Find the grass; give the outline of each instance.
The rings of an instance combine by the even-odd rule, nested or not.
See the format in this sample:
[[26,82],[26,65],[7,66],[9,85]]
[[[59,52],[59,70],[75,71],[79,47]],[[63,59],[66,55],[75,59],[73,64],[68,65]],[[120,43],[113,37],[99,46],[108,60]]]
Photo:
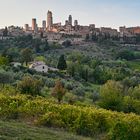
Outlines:
[[35,127],[24,123],[12,121],[0,121],[0,140],[93,140],[93,137],[92,139],[79,136],[62,131],[50,128],[39,127]]
[[127,63],[128,65],[131,69],[140,71],[140,62],[138,61],[128,61]]

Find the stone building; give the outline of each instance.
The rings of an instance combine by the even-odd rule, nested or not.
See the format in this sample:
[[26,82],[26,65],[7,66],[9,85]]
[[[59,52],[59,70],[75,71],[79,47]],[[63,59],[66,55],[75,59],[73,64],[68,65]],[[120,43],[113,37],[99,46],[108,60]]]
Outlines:
[[52,30],[53,26],[53,19],[52,12],[50,11],[48,11],[47,16],[47,30],[50,31]]
[[69,15],[68,21],[70,26],[71,25],[72,27],[72,15]]
[[44,19],[42,22],[42,27],[43,31],[46,31],[46,21]]
[[36,18],[33,18],[32,21],[32,31],[37,32],[37,23]]

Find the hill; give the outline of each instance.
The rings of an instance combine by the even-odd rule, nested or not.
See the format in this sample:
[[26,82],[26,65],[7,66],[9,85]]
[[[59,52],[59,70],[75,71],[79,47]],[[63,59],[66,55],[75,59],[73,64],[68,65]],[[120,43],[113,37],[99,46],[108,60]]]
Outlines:
[[[101,137],[101,139],[114,140],[114,139],[125,140],[123,139],[130,140],[138,140],[140,136],[140,116],[133,114],[126,114],[119,112],[108,111],[104,109],[99,109],[95,107],[91,106],[80,106],[64,104],[60,104],[50,101],[49,101],[44,98],[40,97],[36,97],[21,95],[19,94],[11,96],[4,95],[0,94],[0,103],[1,109],[0,116],[1,120],[14,120],[18,121],[19,120],[23,122],[38,126],[45,126],[46,129],[41,128],[41,129],[26,125],[17,123],[9,125],[9,123],[1,122],[1,129],[0,129],[5,136],[12,136],[17,133],[17,130],[21,130],[20,134],[24,136],[30,136],[31,133],[37,133],[33,136],[39,137],[39,133],[42,133],[45,138],[45,134],[52,130],[46,128],[55,128],[69,132],[72,132],[78,135],[88,136],[94,138]],[[64,132],[59,132],[58,138],[62,139],[64,137],[65,139],[71,135],[64,133],[62,137],[61,134]],[[57,135],[56,131],[54,131],[54,140]],[[6,128],[6,130],[3,129]]]
[[62,129],[61,131],[57,129],[42,127],[38,127],[32,126],[28,124],[23,123],[16,121],[0,121],[0,140],[92,140],[89,138],[84,137],[80,136],[77,136],[73,134],[65,132]]

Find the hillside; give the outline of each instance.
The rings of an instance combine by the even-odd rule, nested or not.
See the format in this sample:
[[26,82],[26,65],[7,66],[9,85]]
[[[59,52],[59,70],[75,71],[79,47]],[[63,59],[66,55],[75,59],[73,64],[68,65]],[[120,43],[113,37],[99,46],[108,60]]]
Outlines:
[[89,138],[83,137],[81,136],[77,136],[73,134],[65,132],[62,129],[61,131],[57,129],[42,127],[38,127],[32,126],[28,124],[23,123],[14,121],[0,121],[0,140],[92,140]]
[[[52,129],[47,128],[56,128],[59,130],[64,130],[68,132],[72,132],[76,134],[91,137],[97,139],[97,138],[102,139],[104,138],[110,140],[118,139],[120,140],[124,140],[124,138],[127,140],[138,140],[140,135],[140,116],[133,114],[127,114],[99,109],[95,107],[91,106],[70,105],[66,104],[59,104],[41,97],[36,97],[21,95],[20,94],[9,96],[1,94],[0,97],[0,104],[1,108],[0,117],[1,119],[7,122],[0,121],[1,126],[0,129],[7,138],[14,135],[21,130],[20,134],[26,137],[26,133],[28,138],[31,134],[37,133],[33,136],[37,139],[39,137],[39,133],[43,133],[43,138],[48,132],[48,138],[50,137],[50,133],[54,133],[54,140],[57,135],[61,139],[72,138],[70,134],[65,133],[61,137],[62,132],[57,133],[57,131],[51,131]],[[48,129],[42,128],[38,128],[30,126],[23,124],[11,122],[11,126],[9,120],[14,120],[18,121],[19,120],[26,123],[33,125],[42,127],[43,126]],[[73,136],[75,139],[78,138]],[[37,132],[38,129],[38,134]]]
[[[31,36],[24,36],[6,40],[1,40],[0,43],[0,121],[1,126],[0,131],[1,138],[7,140],[12,140],[9,138],[17,135],[18,139],[32,139],[39,139],[43,140],[46,138],[52,140],[58,139],[85,140],[89,138],[87,138],[76,136],[78,135],[88,137],[92,139],[107,140],[139,140],[140,136],[140,56],[140,45],[122,44],[109,40],[107,40],[96,42],[89,41],[79,45],[64,46],[57,43],[50,44],[46,41],[34,38]],[[42,71],[38,71],[35,67],[39,67]],[[17,66],[13,64],[21,64]],[[48,71],[44,71],[45,67]],[[32,134],[35,137],[31,137]]]

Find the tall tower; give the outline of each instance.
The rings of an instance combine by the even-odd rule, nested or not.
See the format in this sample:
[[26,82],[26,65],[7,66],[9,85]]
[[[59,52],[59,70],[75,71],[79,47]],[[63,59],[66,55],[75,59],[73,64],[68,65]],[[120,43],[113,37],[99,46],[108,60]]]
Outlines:
[[32,21],[32,30],[35,31],[37,30],[37,23],[35,18],[33,18]]
[[75,20],[74,22],[74,26],[78,26],[78,20]]
[[65,22],[65,26],[69,25],[69,21],[67,19]]
[[28,31],[29,29],[29,25],[27,24],[26,23],[24,27],[25,31]]
[[46,30],[46,21],[44,19],[42,22],[42,27],[45,32]]
[[68,22],[69,20],[69,25],[72,25],[72,15],[69,15]]
[[51,30],[53,25],[53,21],[52,12],[50,11],[48,11],[47,16],[47,29],[50,31]]

